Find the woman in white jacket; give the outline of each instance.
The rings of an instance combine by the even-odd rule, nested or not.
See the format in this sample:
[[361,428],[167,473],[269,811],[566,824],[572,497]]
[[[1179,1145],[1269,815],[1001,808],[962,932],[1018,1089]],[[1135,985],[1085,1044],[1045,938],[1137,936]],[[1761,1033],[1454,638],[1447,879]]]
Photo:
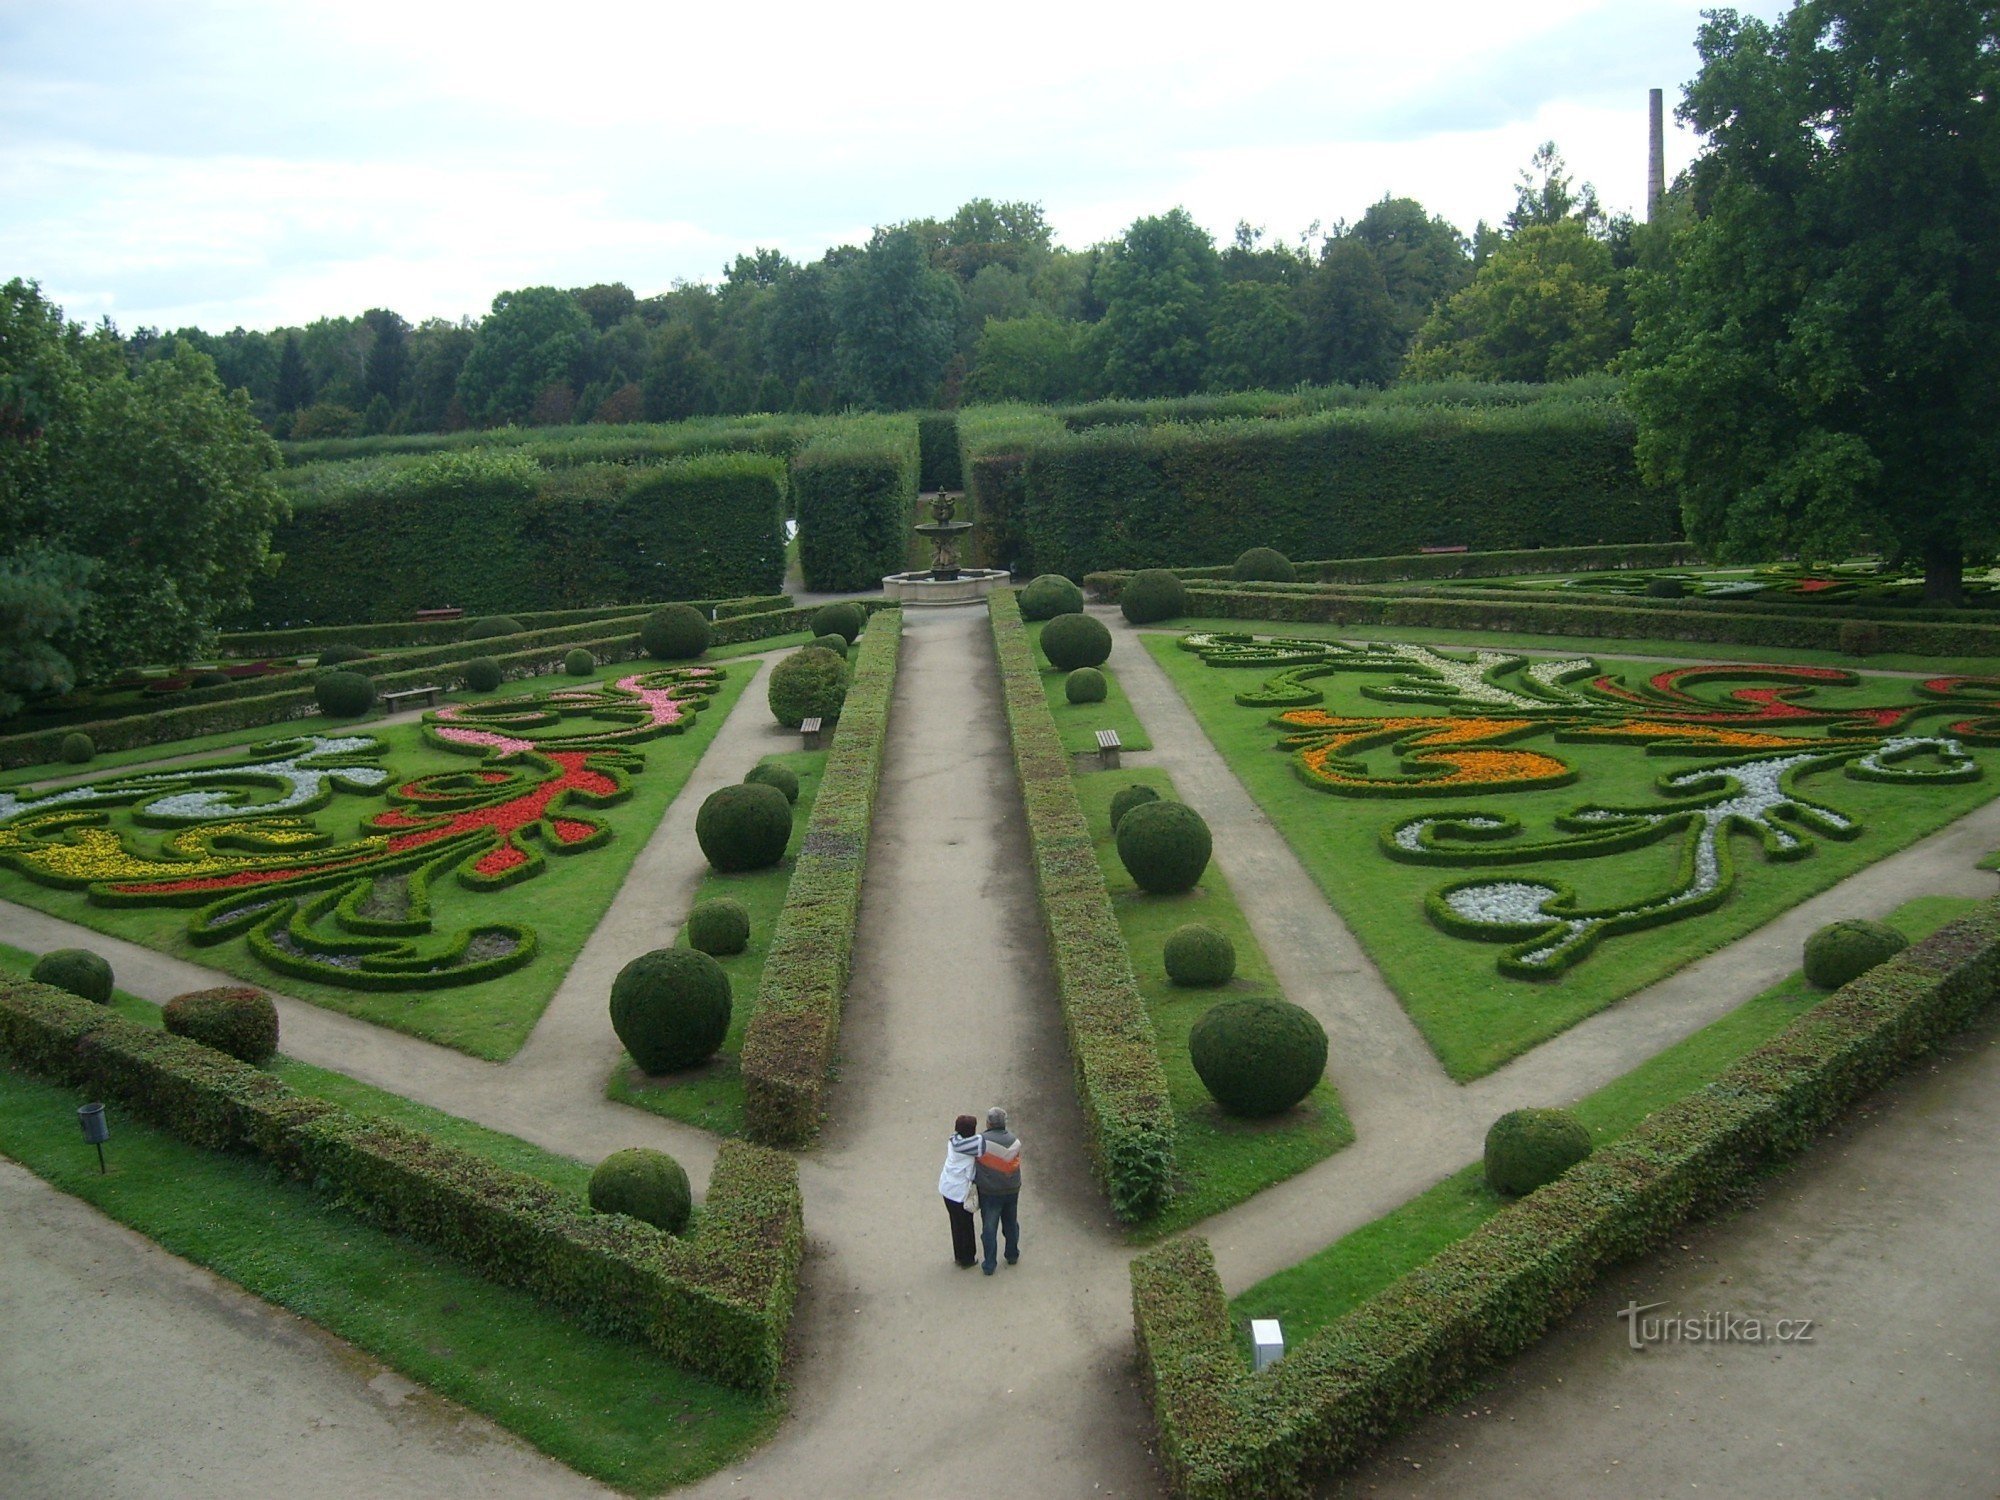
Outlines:
[[953,1134],[949,1139],[939,1187],[950,1221],[954,1259],[960,1268],[971,1268],[977,1260],[973,1211],[976,1201],[973,1188],[975,1167],[984,1145],[975,1117],[968,1114],[957,1117]]

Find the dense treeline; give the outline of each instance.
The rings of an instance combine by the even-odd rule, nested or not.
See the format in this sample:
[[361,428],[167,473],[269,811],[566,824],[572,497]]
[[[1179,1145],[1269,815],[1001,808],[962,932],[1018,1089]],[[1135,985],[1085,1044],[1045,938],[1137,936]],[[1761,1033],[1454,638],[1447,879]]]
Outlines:
[[1497,228],[1481,223],[1470,238],[1410,198],[1383,198],[1355,222],[1284,245],[1243,223],[1222,247],[1182,209],[1137,220],[1120,239],[1075,252],[1057,245],[1038,205],[975,199],[950,216],[879,228],[865,245],[842,245],[805,265],[769,249],[738,256],[717,284],[683,283],[643,299],[624,283],[504,291],[481,320],[410,322],[387,308],[266,332],[138,329],[126,342],[138,362],[183,342],[211,356],[224,383],[244,390],[273,433],[299,440],[521,425],[673,421],[707,415],[959,406],[972,401],[1073,402],[1287,388],[1297,383],[1383,385],[1401,376],[1539,381],[1602,370],[1629,338],[1624,276],[1644,258],[1646,228],[1602,213],[1590,188],[1575,188],[1551,145],[1517,184],[1515,205]]

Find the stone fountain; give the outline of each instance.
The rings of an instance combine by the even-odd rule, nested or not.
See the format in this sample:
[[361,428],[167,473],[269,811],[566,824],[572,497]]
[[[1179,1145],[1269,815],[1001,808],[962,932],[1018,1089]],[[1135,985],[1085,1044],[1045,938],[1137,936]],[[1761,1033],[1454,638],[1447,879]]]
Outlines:
[[933,545],[933,566],[928,570],[893,574],[883,578],[884,596],[908,604],[949,604],[977,600],[1008,577],[1004,570],[961,567],[956,557],[959,541],[973,526],[973,522],[953,519],[957,497],[951,492],[938,491],[928,499],[932,520],[916,524],[914,529]]

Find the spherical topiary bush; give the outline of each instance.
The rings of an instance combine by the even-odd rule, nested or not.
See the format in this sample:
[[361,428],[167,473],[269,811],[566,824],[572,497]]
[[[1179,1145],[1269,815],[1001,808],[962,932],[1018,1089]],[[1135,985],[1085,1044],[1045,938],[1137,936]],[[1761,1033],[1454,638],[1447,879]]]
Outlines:
[[1232,569],[1232,579],[1239,582],[1268,581],[1290,583],[1296,580],[1296,572],[1290,560],[1277,550],[1267,547],[1259,547],[1246,550],[1236,559]]
[[627,963],[613,982],[609,1005],[614,1030],[643,1073],[656,1074],[689,1068],[706,1061],[722,1043],[729,1026],[732,996],[727,975],[713,957],[691,948],[657,949]]
[[1175,894],[1191,889],[1198,881],[1210,858],[1213,841],[1205,821],[1195,810],[1180,802],[1156,800],[1129,809],[1116,825],[1116,845],[1121,862],[1140,889],[1155,894]]
[[696,950],[715,956],[731,955],[743,952],[747,947],[750,935],[750,917],[747,909],[741,902],[728,898],[716,898],[696,904],[689,913],[686,924],[686,933],[689,945]]
[[1645,583],[1645,592],[1648,597],[1670,599],[1684,597],[1687,591],[1684,579],[1676,575],[1664,575],[1651,578]]
[[764,762],[753,768],[744,777],[745,783],[758,783],[776,788],[789,803],[797,803],[800,787],[798,776],[787,766],[774,762]]
[[798,728],[805,718],[818,716],[829,723],[838,717],[843,705],[848,683],[847,663],[830,651],[808,645],[787,657],[771,671],[766,698],[777,721],[789,728]]
[[30,978],[37,982],[56,987],[98,1004],[109,1004],[113,989],[113,972],[107,960],[89,950],[79,949],[56,949],[43,954],[30,971]]
[[1093,667],[1082,667],[1068,674],[1065,684],[1065,697],[1070,704],[1091,704],[1105,701],[1108,691],[1107,680],[1102,672]]
[[466,688],[475,692],[491,692],[499,687],[503,679],[503,672],[497,661],[489,657],[477,657],[466,662],[463,669],[463,678]]
[[90,736],[77,730],[66,735],[61,743],[60,752],[61,759],[67,764],[84,764],[91,760],[95,753],[94,743]]
[[1803,967],[1807,980],[1824,989],[1839,989],[1908,946],[1908,939],[1897,930],[1879,922],[1855,919],[1834,922],[1815,931],[1804,944]]
[[370,654],[360,647],[343,643],[336,643],[326,647],[318,654],[316,665],[323,668],[366,659]]
[[676,603],[663,606],[649,614],[640,627],[640,642],[647,654],[657,659],[682,660],[697,658],[707,650],[712,636],[710,623],[700,611],[687,604]]
[[836,633],[828,633],[814,638],[809,644],[817,648],[828,650],[844,659],[849,655],[850,644],[846,638]]
[[1017,601],[1022,618],[1028,621],[1044,621],[1066,614],[1081,614],[1084,608],[1084,597],[1079,585],[1061,574],[1044,574],[1033,579],[1020,590]]
[[463,639],[470,641],[523,633],[524,627],[516,618],[504,616],[484,617],[475,621],[466,629]]
[[767,868],[781,860],[792,831],[792,807],[780,790],[767,784],[746,782],[719,788],[706,799],[697,814],[696,833],[698,843],[713,869],[728,873]]
[[1061,614],[1043,625],[1040,640],[1041,650],[1052,667],[1065,673],[1084,667],[1099,667],[1108,659],[1112,646],[1110,630],[1100,621],[1088,614]]
[[1181,616],[1187,612],[1187,598],[1184,583],[1175,575],[1166,569],[1145,569],[1134,574],[1126,583],[1120,594],[1120,607],[1127,621],[1133,624],[1146,624]]
[[625,1214],[676,1235],[683,1233],[691,1217],[692,1198],[689,1178],[680,1164],[668,1154],[645,1148],[630,1148],[608,1155],[593,1172],[588,1185],[588,1200],[596,1212]]
[[811,619],[810,628],[814,635],[838,634],[851,644],[859,637],[867,622],[868,612],[863,604],[849,600],[831,603],[816,610]]
[[1232,942],[1224,935],[1200,924],[1188,924],[1177,929],[1166,941],[1163,954],[1165,971],[1170,981],[1178,987],[1199,987],[1220,985],[1231,979],[1235,971],[1236,955]]
[[1124,815],[1137,806],[1160,800],[1160,794],[1152,787],[1141,784],[1132,784],[1121,790],[1112,797],[1109,810],[1111,828],[1115,833]]
[[564,669],[567,676],[586,677],[592,675],[598,666],[595,655],[589,650],[579,647],[571,650],[564,656]]
[[247,1063],[262,1064],[276,1054],[279,1040],[279,1020],[273,1000],[261,991],[245,986],[226,986],[181,994],[169,1000],[163,1010],[164,1026],[169,1032],[220,1050]]
[[334,671],[321,674],[314,683],[315,700],[322,713],[335,718],[356,718],[366,713],[374,704],[376,697],[375,686],[369,678],[359,673],[346,671]]
[[1521,1196],[1543,1186],[1592,1153],[1590,1130],[1572,1113],[1562,1109],[1528,1108],[1503,1113],[1488,1130],[1484,1148],[1484,1174],[1491,1189],[1504,1195]]
[[1328,1038],[1316,1018],[1290,1002],[1269,998],[1226,1001],[1212,1007],[1196,1021],[1189,1035],[1190,1058],[1198,1075],[1219,1106],[1230,1114],[1255,1118],[1278,1114],[1306,1098],[1325,1070]]

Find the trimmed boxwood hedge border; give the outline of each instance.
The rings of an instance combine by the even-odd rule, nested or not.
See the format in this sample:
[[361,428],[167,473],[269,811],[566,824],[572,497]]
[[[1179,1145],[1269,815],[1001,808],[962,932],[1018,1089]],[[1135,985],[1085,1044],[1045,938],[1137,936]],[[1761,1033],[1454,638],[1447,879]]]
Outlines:
[[850,682],[811,815],[766,958],[756,1001],[739,1056],[745,1091],[745,1126],[752,1139],[771,1145],[799,1146],[808,1143],[818,1131],[838,1040],[882,756],[899,657],[902,622],[901,611],[889,610],[872,617],[854,655]]
[[1131,1223],[1154,1217],[1171,1202],[1175,1174],[1175,1119],[1152,1025],[1131,969],[1130,959],[1071,778],[1070,762],[1053,719],[1013,589],[989,594],[990,615],[1037,886],[1094,1166],[1116,1215]]
[[[227,656],[254,658],[305,656],[339,643],[374,650],[450,645],[462,640],[474,619],[469,616],[451,621],[409,621],[345,625],[314,625],[278,630],[227,633],[219,638],[219,650]],[[582,609],[514,613],[511,617],[531,632],[596,621],[621,620],[646,614],[659,605],[637,602]],[[683,601],[720,619],[792,606],[792,596],[783,593]]]
[[1483,1368],[1523,1350],[1588,1295],[1602,1268],[1652,1250],[1688,1218],[1721,1205],[1747,1178],[1799,1152],[1858,1100],[1980,1014],[2000,989],[2000,902],[1911,947],[1823,1001],[1702,1090],[1650,1116],[1632,1132],[1519,1202],[1299,1345],[1267,1373],[1252,1374],[1237,1349],[1210,1248],[1199,1236],[1175,1240],[1136,1259],[1131,1266],[1135,1332],[1173,1494],[1191,1499],[1304,1495],[1315,1478],[1359,1459],[1396,1426],[1456,1394]]
[[[1369,584],[1580,572],[1598,572],[1683,567],[1702,561],[1699,550],[1684,541],[1450,553],[1424,553],[1372,558],[1348,558],[1292,563],[1299,582]],[[1088,573],[1083,584],[1098,600],[1116,603],[1133,569]],[[1233,564],[1201,567],[1178,567],[1171,570],[1184,580],[1231,580]]]
[[121,1017],[50,986],[0,977],[0,1060],[116,1102],[199,1147],[258,1155],[375,1225],[429,1244],[492,1280],[528,1290],[588,1327],[641,1340],[682,1366],[732,1386],[765,1394],[776,1387],[796,1290],[804,1234],[796,1164],[787,1157],[739,1142],[721,1146],[696,1233],[680,1240],[630,1218],[592,1213],[582,1198],[411,1129],[361,1117],[329,1102],[300,1095],[275,1076],[199,1044]]

